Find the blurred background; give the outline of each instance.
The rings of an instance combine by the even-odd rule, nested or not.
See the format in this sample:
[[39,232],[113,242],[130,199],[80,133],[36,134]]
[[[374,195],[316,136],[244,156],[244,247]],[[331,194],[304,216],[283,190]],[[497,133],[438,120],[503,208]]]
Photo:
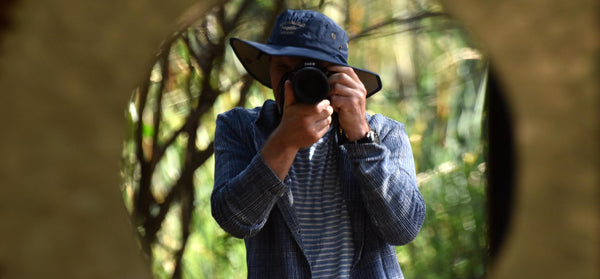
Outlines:
[[398,260],[407,278],[481,278],[486,270],[487,249],[485,196],[486,174],[486,110],[487,62],[480,45],[469,36],[461,25],[444,12],[440,3],[430,0],[347,0],[313,1],[279,0],[273,1],[251,0],[232,0],[221,2],[187,28],[179,31],[164,43],[144,82],[133,93],[125,112],[126,129],[122,154],[122,189],[123,200],[136,228],[141,249],[149,256],[153,274],[158,278],[246,278],[245,251],[243,240],[233,238],[220,229],[210,215],[210,196],[213,185],[213,142],[216,115],[237,106],[252,108],[272,97],[272,91],[250,78],[233,54],[228,42],[232,36],[265,43],[277,14],[286,8],[318,10],[336,20],[350,35],[349,64],[379,73],[383,82],[383,90],[367,100],[368,114],[379,113],[405,124],[414,153],[419,188],[427,203],[427,216],[420,234],[413,243],[397,248]]

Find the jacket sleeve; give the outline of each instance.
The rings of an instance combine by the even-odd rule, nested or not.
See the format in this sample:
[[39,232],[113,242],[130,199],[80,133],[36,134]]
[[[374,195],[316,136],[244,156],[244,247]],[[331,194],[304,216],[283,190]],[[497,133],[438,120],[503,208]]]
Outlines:
[[250,237],[259,232],[266,222],[271,210],[281,196],[287,191],[287,187],[272,171],[266,164],[253,144],[251,121],[243,121],[239,110],[227,115],[218,115],[215,133],[215,179],[213,191],[211,197],[211,209],[213,217],[222,228],[233,236],[240,238]]
[[353,144],[344,145],[348,153],[348,157],[352,165],[353,173],[360,187],[363,201],[370,219],[382,239],[393,245],[403,245],[408,243],[416,237],[423,223],[425,216],[425,202],[417,187],[414,160],[407,134],[402,124],[379,115],[375,115],[369,119],[369,126],[378,133],[381,143]]

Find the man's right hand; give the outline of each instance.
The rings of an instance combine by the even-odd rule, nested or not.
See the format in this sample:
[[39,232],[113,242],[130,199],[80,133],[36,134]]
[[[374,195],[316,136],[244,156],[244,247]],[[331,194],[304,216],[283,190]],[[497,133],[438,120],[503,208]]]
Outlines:
[[330,101],[326,99],[316,104],[305,104],[295,102],[292,86],[290,81],[286,81],[285,86],[285,93],[283,115],[280,123],[278,127],[274,132],[275,136],[280,137],[293,147],[300,148],[305,148],[310,146],[323,137],[330,127],[332,120],[333,108],[330,103]]
[[280,124],[271,135],[263,147],[261,152],[264,160],[278,176],[281,179],[285,178],[297,153],[298,149],[308,147],[318,141],[328,131],[332,121],[333,108],[328,100],[324,100],[316,104],[310,104],[296,103],[294,97],[292,86],[290,81],[286,81],[285,86],[285,93],[283,114]]

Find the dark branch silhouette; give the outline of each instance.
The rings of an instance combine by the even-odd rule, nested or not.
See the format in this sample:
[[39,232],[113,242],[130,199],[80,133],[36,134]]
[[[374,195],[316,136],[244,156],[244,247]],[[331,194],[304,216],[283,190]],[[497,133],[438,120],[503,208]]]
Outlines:
[[[373,32],[377,31],[386,26],[394,24],[410,24],[422,20],[426,18],[437,17],[448,17],[448,14],[441,12],[423,12],[412,16],[408,18],[397,18],[395,17],[390,19],[373,25],[366,28],[355,34],[349,34],[349,38],[351,41],[357,39],[373,35]],[[408,30],[409,32],[412,28]]]
[[[137,114],[141,116],[146,109],[152,110],[152,131],[150,143],[144,140],[144,128],[147,124],[140,118],[135,125],[134,139],[135,143],[135,154],[140,170],[139,184],[135,187],[133,217],[140,235],[142,250],[152,258],[152,244],[162,245],[157,238],[167,215],[174,206],[180,206],[181,246],[174,250],[169,249],[175,260],[175,267],[172,278],[182,278],[182,259],[192,228],[190,227],[195,206],[194,172],[214,154],[214,145],[211,141],[203,151],[196,148],[197,132],[203,115],[210,112],[216,100],[222,91],[210,83],[211,76],[219,72],[227,43],[228,36],[238,27],[249,6],[253,4],[255,0],[245,0],[233,16],[226,20],[223,3],[212,11],[223,33],[217,37],[209,33],[206,21],[180,31],[164,42],[158,54],[157,63],[161,76],[161,81],[152,81],[148,79],[141,85],[137,93]],[[194,95],[199,99],[194,104],[181,127],[173,131],[161,144],[158,139],[162,128],[162,115],[163,96],[167,91],[167,84],[169,80],[169,59],[172,47],[176,41],[182,42],[189,52],[189,59],[186,66],[189,74],[184,82],[185,86],[181,89],[191,101]],[[161,201],[157,201],[152,192],[153,175],[160,160],[182,134],[186,134],[186,145],[183,165],[178,178]],[[236,106],[245,106],[249,91],[254,82],[247,73],[240,77],[241,84],[240,99]],[[283,7],[285,1],[280,0],[275,3],[275,9],[267,19],[274,22],[276,16]],[[193,88],[195,78],[200,80],[199,87]],[[271,28],[267,28],[262,33],[266,38]],[[149,97],[150,91],[158,93]],[[191,92],[197,89],[201,92]],[[149,104],[154,104],[150,109]],[[150,102],[150,98],[155,98]]]

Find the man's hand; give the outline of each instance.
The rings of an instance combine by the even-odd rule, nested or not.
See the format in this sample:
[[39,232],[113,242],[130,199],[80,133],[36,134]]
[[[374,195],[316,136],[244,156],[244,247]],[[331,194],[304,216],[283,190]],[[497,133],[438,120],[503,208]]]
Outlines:
[[297,148],[303,148],[308,147],[319,140],[328,130],[332,121],[333,108],[330,104],[330,100],[323,100],[316,104],[307,104],[297,103],[296,104],[290,80],[285,82],[285,94],[283,114],[279,126],[274,133],[286,140],[287,144]]
[[363,83],[360,80],[352,68],[343,66],[330,66],[326,69],[336,73],[329,77],[330,87],[330,94],[331,104],[337,113],[340,126],[344,131],[349,141],[355,141],[364,138],[370,129],[365,117],[366,107],[366,97],[367,93]]
[[261,152],[264,160],[278,176],[282,180],[286,176],[299,148],[308,147],[319,140],[328,131],[332,121],[333,108],[330,104],[330,100],[324,100],[316,104],[304,104],[295,102],[292,86],[290,81],[286,81],[285,86],[285,93],[283,114],[280,124],[271,135],[263,147]]

